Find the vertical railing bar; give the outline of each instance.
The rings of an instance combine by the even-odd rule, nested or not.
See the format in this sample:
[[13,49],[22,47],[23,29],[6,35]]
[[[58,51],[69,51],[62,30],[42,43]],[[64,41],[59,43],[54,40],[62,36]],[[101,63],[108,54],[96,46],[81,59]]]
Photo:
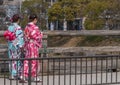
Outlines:
[[[25,57],[24,60],[22,62],[23,67],[22,70],[22,75],[23,79],[25,79],[24,72],[24,65]],[[24,83],[21,84],[24,85]]]
[[73,58],[70,58],[70,80],[69,81],[70,85],[71,85],[71,59]]
[[53,58],[53,85],[56,85],[54,84],[55,82],[55,73],[54,75],[55,67],[55,60]]
[[18,64],[20,63],[18,58],[16,61],[17,67],[16,66],[17,70],[16,77],[17,78],[16,83],[16,85],[18,85],[18,81],[19,75],[19,71],[18,67],[19,68]]
[[92,57],[91,59],[91,85],[92,85],[92,70],[93,64]]
[[44,81],[43,74],[43,67],[44,69],[43,65],[44,63],[43,58],[41,59],[42,63],[42,85],[44,85]]
[[31,85],[31,60],[28,60],[29,69],[28,80],[28,85]]
[[48,66],[47,71],[47,85],[49,85],[49,60],[48,58],[47,68]]
[[97,78],[98,74],[97,76],[98,70],[98,58],[96,56],[96,83],[97,85],[98,76]]
[[57,85],[60,85],[60,58],[59,61],[59,84]]
[[106,84],[108,81],[108,57],[106,57]]
[[86,60],[86,74],[85,72],[86,76],[85,79],[86,77],[85,82],[86,85],[87,85],[87,72],[88,68],[87,70],[88,65],[87,67],[88,62],[87,61],[87,57]]
[[103,57],[101,60],[101,84],[102,84],[103,72],[102,73],[103,69]]
[[66,59],[64,59],[64,85],[66,85]]
[[[10,73],[9,77],[13,76],[12,75],[12,64],[13,60],[10,60],[9,63],[9,69]],[[10,78],[10,85],[12,85],[12,80]]]
[[16,85],[18,85],[18,75],[19,77],[18,73],[19,75],[18,71],[18,67],[19,59],[15,60],[15,61],[17,65],[16,66],[16,71],[17,69],[16,73],[17,71],[16,76]]
[[[36,70],[36,77],[35,75],[36,81],[37,79],[37,75],[38,77],[37,72],[37,68],[35,68]],[[37,81],[35,83],[35,85],[37,85]],[[38,61],[36,60],[35,60],[36,62]]]
[[6,78],[5,73],[5,69],[6,65],[5,62],[7,61],[4,61],[4,70],[3,68],[4,76],[4,85],[6,85],[6,79],[5,76]]
[[118,67],[118,61],[119,59],[117,55],[116,60],[116,84],[118,80],[117,81],[118,77],[118,69],[117,71]]
[[[38,74],[38,71],[37,71],[39,67],[38,68],[39,64],[39,60],[35,60],[37,63],[38,64],[36,68],[36,77],[35,75],[37,81],[38,76],[37,78]],[[34,83],[37,85],[37,82]]]
[[113,77],[112,79],[113,75],[113,57],[111,57],[111,84],[113,81]]
[[80,85],[82,85],[82,58],[80,58]]
[[77,84],[77,75],[76,77],[77,71],[77,58],[75,58],[75,85]]

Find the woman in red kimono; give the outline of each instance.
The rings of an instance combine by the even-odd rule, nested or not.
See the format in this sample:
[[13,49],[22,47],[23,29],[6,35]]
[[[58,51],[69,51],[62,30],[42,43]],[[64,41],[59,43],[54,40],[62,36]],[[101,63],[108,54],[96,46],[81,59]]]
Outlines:
[[[37,20],[37,15],[33,14],[29,16],[29,22],[25,28],[24,32],[25,42],[25,47],[24,45],[25,51],[25,58],[38,58],[39,56],[39,48],[41,48],[42,44],[42,36],[43,36],[41,32],[42,31],[40,31],[38,26],[36,26]],[[34,81],[40,81],[40,80],[37,76],[38,71],[37,73],[39,62],[38,60],[32,60],[31,62],[30,60],[31,66],[31,72],[30,76],[31,74],[31,79]],[[24,62],[24,69],[23,73],[25,78],[28,79],[29,75],[28,77],[29,73],[29,62],[30,61],[26,60]]]

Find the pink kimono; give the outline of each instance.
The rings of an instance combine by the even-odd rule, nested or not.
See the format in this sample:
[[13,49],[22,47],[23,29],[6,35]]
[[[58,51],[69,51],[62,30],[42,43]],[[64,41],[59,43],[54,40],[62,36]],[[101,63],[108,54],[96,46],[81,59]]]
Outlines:
[[[39,31],[39,27],[35,25],[35,24],[31,22],[30,24],[29,22],[24,31],[25,36],[24,34],[25,38],[25,46],[24,47],[26,52],[25,53],[25,58],[38,58],[39,56],[39,48],[43,47],[42,46],[42,36],[43,36],[41,32]],[[31,64],[31,75],[32,77],[36,77],[37,75],[38,66],[39,62],[38,60],[33,60],[30,62]],[[28,78],[29,72],[29,66],[27,65],[29,65],[29,61],[27,60],[25,60],[24,63],[24,76]]]

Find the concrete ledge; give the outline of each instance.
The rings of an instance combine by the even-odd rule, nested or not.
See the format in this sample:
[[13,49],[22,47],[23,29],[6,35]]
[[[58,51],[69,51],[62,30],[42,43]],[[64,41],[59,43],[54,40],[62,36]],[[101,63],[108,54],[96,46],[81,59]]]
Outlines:
[[72,31],[74,30],[70,31],[46,31],[42,32],[48,35],[73,35],[71,36],[76,35],[85,35],[83,36],[90,35],[97,35],[101,36],[110,35],[120,35],[120,30],[83,30],[77,31],[79,30],[75,31],[77,30]]
[[[79,35],[85,35],[83,36],[87,35],[85,36],[89,35],[93,35],[91,36],[96,35],[102,36],[109,35],[120,35],[120,30],[83,30],[77,31],[79,30],[75,31],[77,30],[72,31],[74,30],[70,31],[59,31],[61,30],[57,31],[59,30],[54,31],[50,31],[46,30],[48,31],[43,31],[43,34],[46,35],[73,35],[71,36],[76,35],[74,36]],[[0,31],[0,36],[3,36],[4,31]]]

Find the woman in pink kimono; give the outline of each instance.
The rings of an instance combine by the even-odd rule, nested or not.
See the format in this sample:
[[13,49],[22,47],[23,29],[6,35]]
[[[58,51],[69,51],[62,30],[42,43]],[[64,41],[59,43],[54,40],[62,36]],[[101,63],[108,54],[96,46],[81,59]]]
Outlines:
[[[36,26],[37,20],[37,16],[34,14],[33,14],[29,16],[29,21],[30,21],[25,28],[24,32],[25,40],[25,48],[24,46],[25,50],[25,58],[38,58],[39,56],[39,48],[41,48],[42,44],[42,33],[40,31],[38,26]],[[39,62],[38,60],[32,60],[31,62],[30,60],[31,66],[31,77],[33,78],[30,78],[34,81],[40,81],[40,80],[37,76],[38,71],[37,73]],[[24,72],[23,70],[24,74],[23,72],[25,78],[28,79],[29,75],[28,77],[29,73],[29,62],[30,61],[26,60],[24,62]]]

